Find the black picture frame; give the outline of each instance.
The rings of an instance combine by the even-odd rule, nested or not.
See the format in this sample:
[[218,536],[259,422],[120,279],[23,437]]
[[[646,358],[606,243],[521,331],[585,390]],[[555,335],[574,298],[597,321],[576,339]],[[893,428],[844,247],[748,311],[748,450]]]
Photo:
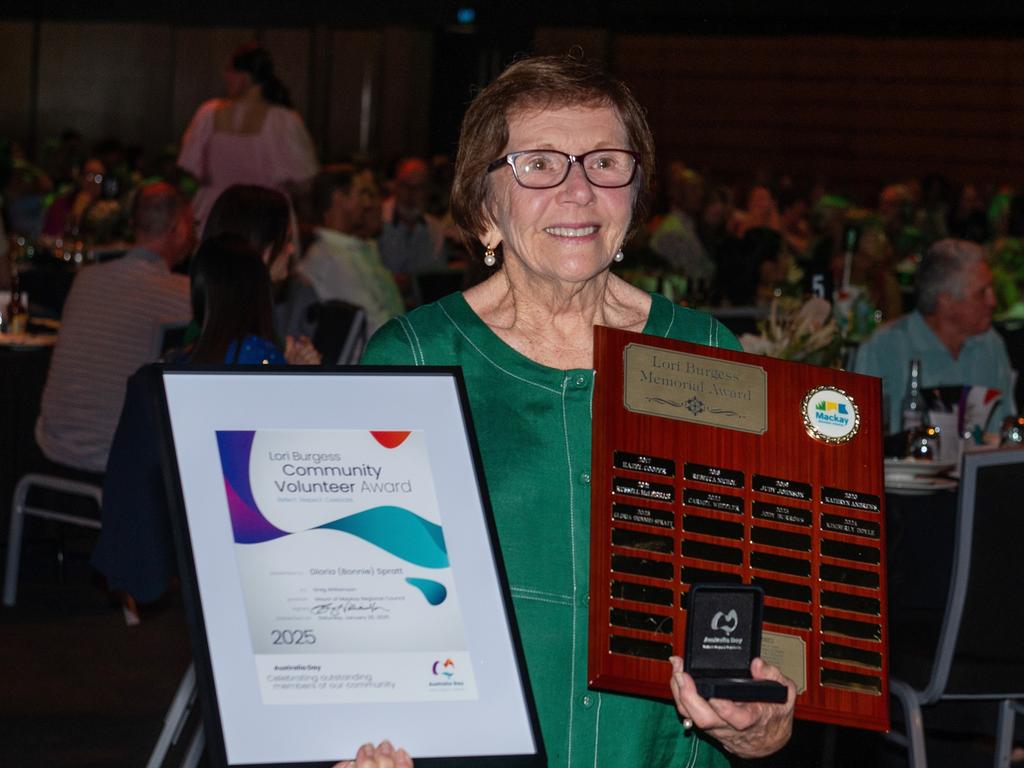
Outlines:
[[[319,762],[269,762],[249,763],[229,762],[221,719],[222,698],[218,693],[191,536],[165,383],[175,376],[236,376],[241,387],[253,377],[270,376],[294,377],[297,381],[305,377],[336,377],[341,388],[347,377],[407,377],[410,388],[421,377],[447,378],[456,392],[462,419],[462,433],[472,459],[472,468],[487,537],[486,550],[493,566],[509,641],[513,652],[515,669],[533,743],[533,750],[519,754],[485,755],[459,755],[448,757],[413,757],[417,765],[429,768],[472,766],[503,766],[529,768],[548,764],[500,548],[462,372],[458,367],[436,366],[407,367],[337,366],[319,368],[287,366],[263,366],[257,367],[161,365],[161,385],[155,402],[164,476],[185,611],[202,714],[208,764],[216,768],[309,768],[334,765],[335,760]],[[339,754],[337,760],[350,759],[355,756]],[[395,738],[396,746],[401,746],[400,738]]]

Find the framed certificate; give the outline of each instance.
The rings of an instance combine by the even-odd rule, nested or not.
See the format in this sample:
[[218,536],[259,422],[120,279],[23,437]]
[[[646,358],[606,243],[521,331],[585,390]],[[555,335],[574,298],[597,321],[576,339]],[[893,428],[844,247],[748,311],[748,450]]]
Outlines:
[[216,766],[319,765],[353,757],[361,744],[386,739],[406,748],[419,765],[542,765],[546,762],[459,369],[451,368],[302,370],[257,368],[188,369],[167,367],[162,371],[167,482],[210,761]]

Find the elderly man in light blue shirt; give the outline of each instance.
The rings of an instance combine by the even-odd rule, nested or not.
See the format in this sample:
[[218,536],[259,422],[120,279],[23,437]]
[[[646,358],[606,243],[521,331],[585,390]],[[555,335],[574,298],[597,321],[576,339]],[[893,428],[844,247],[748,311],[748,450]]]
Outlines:
[[855,365],[856,372],[881,377],[889,415],[888,432],[896,432],[900,429],[901,406],[908,384],[910,360],[916,359],[921,361],[922,389],[947,386],[979,385],[999,390],[1002,396],[989,421],[988,430],[996,429],[1003,418],[1016,412],[1013,396],[1014,373],[1011,367],[1004,342],[992,327],[992,315],[995,304],[991,274],[982,248],[968,241],[945,239],[933,244],[925,255],[916,275],[917,310],[876,331],[858,350]]

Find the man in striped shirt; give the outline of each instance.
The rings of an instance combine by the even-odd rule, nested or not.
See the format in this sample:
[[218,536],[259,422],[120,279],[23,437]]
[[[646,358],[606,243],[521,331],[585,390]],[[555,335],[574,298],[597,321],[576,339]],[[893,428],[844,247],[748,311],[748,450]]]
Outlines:
[[190,321],[189,278],[171,272],[194,248],[195,233],[189,204],[172,185],[157,182],[139,189],[134,207],[135,245],[123,258],[81,269],[73,284],[64,307],[62,324],[47,377],[35,437],[46,458],[60,465],[89,473],[103,473],[123,402],[127,378],[142,365],[159,358],[163,327]]

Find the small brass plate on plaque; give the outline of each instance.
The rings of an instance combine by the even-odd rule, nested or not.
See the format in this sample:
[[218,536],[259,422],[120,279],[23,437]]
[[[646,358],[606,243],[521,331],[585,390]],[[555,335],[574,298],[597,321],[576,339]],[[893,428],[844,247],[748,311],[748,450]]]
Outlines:
[[795,683],[798,695],[803,693],[806,688],[807,673],[806,645],[803,639],[797,636],[762,630],[761,655],[764,660],[774,665]]
[[758,366],[701,356],[633,343],[624,346],[624,405],[628,411],[763,435],[767,428],[767,378],[765,370]]

